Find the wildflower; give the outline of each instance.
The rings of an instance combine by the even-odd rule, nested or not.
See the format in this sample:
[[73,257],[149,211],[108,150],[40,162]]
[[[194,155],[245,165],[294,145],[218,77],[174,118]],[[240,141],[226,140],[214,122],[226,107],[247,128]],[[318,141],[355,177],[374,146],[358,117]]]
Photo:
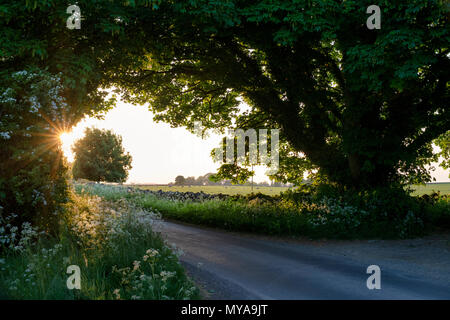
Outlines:
[[154,249],[149,249],[146,252],[146,256],[147,254],[148,258],[152,258],[157,256],[159,254],[158,250]]
[[164,282],[168,280],[171,276],[172,277],[176,275],[176,272],[161,271],[160,274],[161,277]]
[[140,267],[140,261],[134,261],[133,264],[133,271],[135,271],[139,269]]
[[120,289],[116,289],[113,291],[113,295],[114,294],[116,299],[119,300],[121,298],[120,293]]

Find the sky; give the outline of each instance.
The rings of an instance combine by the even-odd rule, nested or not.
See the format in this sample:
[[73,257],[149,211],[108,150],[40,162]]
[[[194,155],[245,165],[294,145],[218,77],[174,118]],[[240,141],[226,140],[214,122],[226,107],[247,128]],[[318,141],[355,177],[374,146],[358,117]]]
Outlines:
[[[75,140],[83,137],[85,128],[92,127],[103,129],[110,129],[115,133],[121,135],[123,139],[123,146],[133,157],[132,168],[129,173],[128,183],[147,184],[145,183],[166,184],[174,181],[177,175],[197,177],[210,172],[216,172],[220,164],[214,162],[210,155],[211,150],[219,146],[220,136],[212,134],[204,140],[183,128],[171,128],[168,124],[160,122],[154,122],[152,113],[144,106],[136,106],[119,102],[116,107],[108,112],[102,120],[87,118],[78,123],[70,132],[62,136],[63,148],[65,154],[69,161],[73,161],[71,146]],[[450,182],[448,171],[435,165],[436,170],[432,175],[439,182]],[[254,182],[270,181],[264,173],[266,168],[256,166]]]
[[[216,172],[220,164],[213,161],[210,155],[211,150],[219,146],[220,136],[211,134],[205,140],[199,137],[183,128],[171,128],[168,124],[161,122],[157,123],[153,121],[153,114],[144,106],[135,106],[119,102],[116,107],[108,112],[102,120],[91,118],[84,119],[75,126],[70,133],[62,136],[63,148],[65,154],[69,161],[73,161],[73,154],[71,150],[71,146],[75,140],[83,137],[85,128],[92,127],[103,129],[110,129],[115,133],[122,136],[124,149],[132,155],[133,160],[127,183],[145,183],[166,184],[174,181],[177,175],[198,177],[210,172]],[[254,182],[270,181],[264,174],[266,168],[256,167],[255,172]]]

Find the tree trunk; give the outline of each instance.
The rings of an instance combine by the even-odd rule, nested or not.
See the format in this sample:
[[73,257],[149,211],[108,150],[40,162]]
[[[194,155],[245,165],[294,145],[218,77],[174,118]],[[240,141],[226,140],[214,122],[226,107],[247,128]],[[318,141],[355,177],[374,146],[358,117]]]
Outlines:
[[361,171],[360,159],[358,155],[353,153],[354,154],[349,154],[348,159],[348,164],[351,178],[353,186],[357,186],[361,184]]

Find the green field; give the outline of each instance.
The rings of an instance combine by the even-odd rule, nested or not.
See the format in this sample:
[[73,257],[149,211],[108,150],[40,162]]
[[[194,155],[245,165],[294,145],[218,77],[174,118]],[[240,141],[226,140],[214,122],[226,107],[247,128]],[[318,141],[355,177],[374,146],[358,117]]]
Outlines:
[[[231,195],[242,194],[242,195],[249,194],[252,192],[251,186],[178,186],[156,185],[133,185],[141,189],[148,190],[159,191],[157,190],[168,191],[191,192],[198,192],[202,191],[209,194],[219,194],[219,193]],[[277,187],[253,186],[253,192],[256,193],[260,192],[264,194],[271,195],[277,195],[281,192],[285,191],[289,189],[288,187]]]
[[[202,191],[209,194],[217,194],[221,193],[230,195],[243,194],[241,195],[250,194],[252,190],[251,186],[178,186],[156,185],[131,185],[131,186],[146,190],[151,190],[156,191],[160,190],[165,191],[194,192],[198,192]],[[413,195],[419,195],[428,194],[439,191],[442,194],[450,194],[450,183],[429,183],[431,184],[413,186],[414,191]],[[277,195],[289,189],[288,187],[276,187],[254,186],[252,192],[256,193],[260,192],[269,195]]]
[[423,185],[413,186],[414,191],[413,195],[418,195],[429,194],[435,192],[439,192],[443,195],[450,195],[450,183],[430,183],[426,185]]

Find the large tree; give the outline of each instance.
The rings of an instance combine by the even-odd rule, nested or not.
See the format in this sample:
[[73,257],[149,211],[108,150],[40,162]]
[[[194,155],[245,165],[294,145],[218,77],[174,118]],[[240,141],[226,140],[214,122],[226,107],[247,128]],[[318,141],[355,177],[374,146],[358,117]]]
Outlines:
[[[450,128],[448,85],[450,65],[449,58],[449,29],[447,23],[447,6],[441,0],[389,1],[381,2],[381,29],[369,30],[366,25],[366,10],[372,1],[265,1],[199,1],[162,2],[158,26],[148,22],[139,26],[147,37],[148,60],[139,67],[120,74],[112,80],[125,90],[125,98],[140,103],[149,102],[151,110],[157,114],[156,118],[178,126],[193,127],[193,120],[201,120],[208,128],[223,128],[233,125],[240,128],[280,127],[285,153],[282,176],[291,175],[294,169],[299,173],[306,167],[318,169],[319,175],[343,185],[365,188],[401,182],[415,182],[428,180],[430,176],[425,167],[433,158],[431,141]],[[239,114],[239,97],[249,104],[251,110]]]
[[86,128],[84,137],[75,142],[73,149],[75,156],[73,167],[73,176],[75,180],[80,178],[98,182],[102,181],[109,182],[125,182],[128,176],[128,172],[131,168],[132,156],[125,151],[122,145],[122,137],[113,133],[111,130],[102,130],[95,128]]

